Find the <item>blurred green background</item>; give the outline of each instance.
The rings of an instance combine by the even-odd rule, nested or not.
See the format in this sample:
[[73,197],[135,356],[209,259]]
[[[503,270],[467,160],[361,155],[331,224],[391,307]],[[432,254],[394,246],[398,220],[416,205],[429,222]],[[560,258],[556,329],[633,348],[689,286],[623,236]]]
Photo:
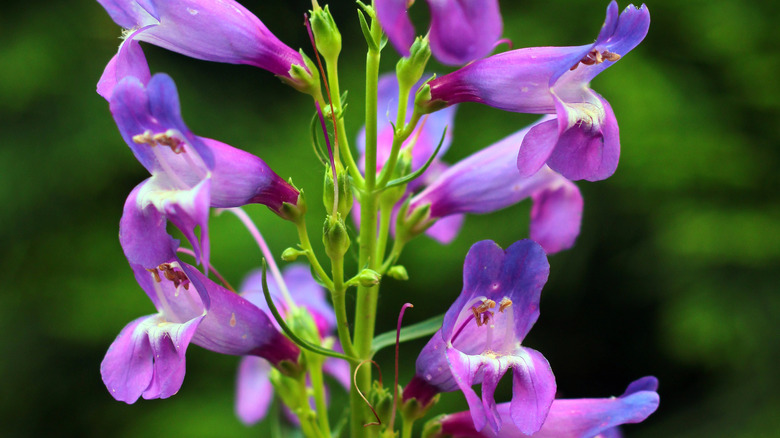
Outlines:
[[[624,428],[628,437],[706,437],[751,438],[780,436],[780,329],[780,199],[777,166],[780,161],[780,54],[777,41],[778,9],[756,1],[650,1],[652,23],[648,38],[622,61],[597,78],[592,86],[611,102],[621,126],[622,158],[616,175],[604,182],[579,184],[586,202],[581,236],[573,249],[551,257],[551,276],[542,296],[542,315],[524,344],[542,351],[553,366],[562,397],[599,397],[620,394],[631,380],[650,374],[660,377],[661,408],[643,424]],[[33,6],[6,5],[0,17],[0,263],[3,281],[0,297],[0,436],[186,436],[191,437],[266,436],[266,426],[244,427],[234,417],[232,403],[236,357],[218,356],[193,346],[188,352],[187,376],[180,393],[168,400],[141,401],[131,406],[113,400],[100,381],[99,364],[108,346],[126,322],[155,310],[132,277],[117,240],[118,222],[125,197],[147,174],[120,139],[106,104],[93,90],[104,66],[118,48],[120,31],[96,2],[40,1]],[[313,236],[320,225],[321,170],[311,151],[307,127],[313,110],[309,99],[288,89],[267,72],[245,66],[221,65],[199,61],[144,45],[153,72],[167,72],[177,80],[186,122],[196,134],[219,139],[263,157],[279,174],[307,190]],[[528,202],[493,215],[469,217],[458,239],[446,248],[424,238],[411,243],[402,259],[413,279],[405,284],[388,279],[382,287],[378,333],[392,328],[402,302],[415,303],[406,320],[411,323],[443,312],[460,290],[463,256],[474,241],[491,238],[504,247],[527,236]],[[587,44],[597,35],[607,2],[504,2],[505,35],[518,47]],[[521,128],[534,118],[467,104],[458,110],[453,147],[444,158],[451,163]],[[348,48],[342,57],[342,89],[349,90],[348,127],[352,139],[361,125],[364,47],[351,0],[331,4]],[[213,263],[235,284],[259,263],[259,253],[233,216],[212,218]],[[301,22],[307,1],[243,1],[284,42],[312,53]],[[277,254],[295,241],[294,228],[260,206],[247,207]],[[423,341],[401,345],[404,383]],[[465,408],[461,394],[448,394],[436,411]],[[382,69],[390,72],[397,57],[389,45],[384,54]],[[380,355],[386,379],[392,376],[391,355]],[[420,0],[416,12],[421,31],[427,10]],[[346,403],[341,390],[332,390],[334,406]]]

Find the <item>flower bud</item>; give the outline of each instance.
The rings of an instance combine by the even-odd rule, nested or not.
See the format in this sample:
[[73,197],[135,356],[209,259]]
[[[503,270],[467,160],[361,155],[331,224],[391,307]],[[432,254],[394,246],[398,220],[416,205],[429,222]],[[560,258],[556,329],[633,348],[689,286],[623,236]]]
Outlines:
[[347,251],[350,245],[350,239],[345,226],[344,222],[341,218],[339,214],[335,217],[328,215],[324,223],[323,236],[323,242],[326,253],[331,260],[340,259]]
[[386,274],[389,277],[398,280],[405,281],[409,279],[408,273],[405,267],[401,265],[395,265],[390,267]]
[[307,254],[305,253],[307,252],[291,247],[286,248],[281,255],[281,259],[286,262],[291,262],[296,260],[299,256]]
[[371,287],[380,283],[381,277],[382,276],[375,271],[370,269],[364,269],[359,273],[357,278],[361,286],[366,287]]
[[315,1],[314,9],[311,13],[310,21],[316,44],[318,50],[326,60],[328,62],[332,62],[336,60],[341,50],[341,46],[342,42],[341,35],[331,14],[327,4],[323,10]]
[[417,37],[410,49],[410,57],[401,58],[396,65],[396,72],[399,84],[404,88],[409,89],[422,77],[427,63],[431,55],[429,43],[427,38]]
[[[337,179],[339,188],[337,212],[343,217],[347,217],[353,205],[353,195],[348,173],[340,164],[337,164]],[[332,211],[334,199],[334,193],[333,174],[329,165],[327,166],[324,180],[323,201],[326,211]]]

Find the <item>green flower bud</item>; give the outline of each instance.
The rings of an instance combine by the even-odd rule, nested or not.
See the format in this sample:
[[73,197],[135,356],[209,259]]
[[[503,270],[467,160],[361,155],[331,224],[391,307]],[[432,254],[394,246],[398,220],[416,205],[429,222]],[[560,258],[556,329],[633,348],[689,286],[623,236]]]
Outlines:
[[[337,179],[339,188],[338,197],[339,198],[337,210],[341,217],[347,217],[353,205],[353,193],[348,173],[340,164],[336,164],[337,168]],[[326,211],[332,211],[334,199],[334,192],[333,175],[330,166],[326,166],[326,171],[324,179],[323,201]]]
[[330,259],[338,259],[344,256],[350,245],[350,239],[345,226],[344,222],[338,213],[336,217],[328,215],[324,223],[323,236],[323,242],[326,253]]
[[314,10],[310,11],[311,15],[310,21],[316,44],[318,50],[326,60],[328,62],[332,62],[336,60],[341,50],[342,41],[341,35],[331,14],[327,4],[324,9],[319,7],[315,1],[314,6]]
[[405,88],[410,88],[422,77],[427,63],[430,58],[431,54],[428,38],[417,37],[410,49],[410,56],[400,59],[396,66],[396,71],[399,83]]
[[382,276],[375,271],[370,269],[364,269],[358,274],[357,278],[361,286],[369,287],[379,284]]
[[295,248],[290,247],[285,249],[281,255],[281,259],[286,262],[291,262],[296,260],[299,256],[307,254],[306,252]]
[[420,438],[437,438],[441,436],[442,425],[441,424],[441,420],[445,415],[440,415],[431,419],[424,425],[422,433]]
[[387,271],[386,275],[397,280],[405,281],[409,279],[408,273],[405,267],[401,265],[394,265]]
[[296,307],[288,312],[285,318],[285,321],[293,332],[302,339],[316,345],[320,345],[320,336],[316,325],[310,313],[302,307]]

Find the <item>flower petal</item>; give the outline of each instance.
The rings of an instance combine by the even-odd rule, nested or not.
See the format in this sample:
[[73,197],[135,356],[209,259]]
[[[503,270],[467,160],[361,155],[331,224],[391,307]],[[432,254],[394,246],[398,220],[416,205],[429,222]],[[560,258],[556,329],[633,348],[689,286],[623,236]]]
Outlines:
[[178,246],[178,241],[172,238],[166,231],[166,217],[150,204],[143,208],[139,208],[138,194],[149,181],[148,178],[132,190],[125,203],[122,217],[120,221],[119,234],[120,243],[127,259],[132,264],[139,264],[145,268],[152,269],[167,261],[175,258],[175,251]]
[[[603,180],[614,174],[618,164],[620,151],[619,132],[618,125],[612,108],[604,98],[593,92],[602,108],[603,114],[597,121],[594,116],[591,123],[579,122],[568,128],[560,135],[554,148],[547,161],[548,165],[568,179],[575,180],[585,179],[591,181]],[[566,118],[571,109],[566,109],[564,114],[559,112],[559,118]],[[567,117],[581,120],[579,114]]]
[[246,425],[252,425],[262,420],[266,416],[273,398],[273,389],[269,377],[271,366],[267,361],[258,357],[247,356],[242,358],[239,365],[236,386],[236,403],[235,407],[238,418]]
[[211,152],[214,158],[214,167],[211,173],[211,206],[223,208],[235,207],[253,203],[264,204],[276,213],[280,213],[284,203],[296,205],[300,192],[280,177],[261,159],[254,155],[213,139],[198,137]]
[[530,238],[540,244],[548,255],[572,247],[580,231],[583,207],[583,200],[579,190],[576,185],[560,176],[560,183],[557,187],[552,185],[548,189],[540,191],[532,195],[533,201],[533,206],[531,210]]
[[539,171],[546,162],[552,153],[558,141],[559,135],[559,124],[557,120],[548,120],[532,127],[523,138],[517,158],[517,166],[521,177],[530,177]]
[[237,2],[230,0],[211,1],[205,0],[99,0],[116,22],[126,29],[156,24],[135,38],[191,57],[211,61],[254,65],[281,76],[289,76],[288,72],[293,64],[304,65],[301,55],[278,40],[257,17]]
[[523,434],[530,435],[536,433],[543,425],[555,397],[556,389],[555,378],[548,362],[539,352],[529,348],[521,348],[515,358],[513,380],[513,394],[510,409],[512,421]]
[[465,215],[459,214],[451,215],[438,220],[429,228],[425,232],[425,234],[443,244],[447,244],[454,240],[461,228],[465,219]]
[[167,398],[177,393],[183,381],[185,373],[185,356],[186,350],[204,315],[200,315],[182,324],[166,322],[160,317],[148,319],[146,329],[154,360],[154,376],[149,386],[142,395],[144,399]]
[[134,40],[134,36],[147,28],[141,28],[130,34],[122,43],[119,48],[118,52],[108,63],[97,85],[97,93],[107,100],[109,100],[117,83],[124,78],[129,76],[138,78],[142,84],[146,84],[150,80],[151,74],[144,54],[138,42]]
[[111,395],[117,400],[131,404],[135,402],[148,387],[152,378],[154,370],[154,362],[148,338],[138,327],[145,321],[155,316],[144,316],[133,321],[125,326],[109,348],[101,364],[101,372],[102,378]]
[[453,348],[447,348],[446,355],[448,362],[456,383],[466,398],[475,428],[478,432],[483,429],[487,423],[487,418],[484,406],[480,398],[473,389],[474,379],[479,373],[482,363],[478,356],[471,356],[464,354]]
[[461,65],[473,60],[486,56],[493,50],[495,44],[501,36],[503,29],[503,25],[497,0],[428,0],[431,13],[431,27],[430,32],[431,50],[436,59],[444,64],[453,65]]
[[397,51],[407,58],[410,54],[409,50],[414,41],[415,31],[408,16],[407,8],[408,0],[375,0],[374,5],[378,19],[386,35]]

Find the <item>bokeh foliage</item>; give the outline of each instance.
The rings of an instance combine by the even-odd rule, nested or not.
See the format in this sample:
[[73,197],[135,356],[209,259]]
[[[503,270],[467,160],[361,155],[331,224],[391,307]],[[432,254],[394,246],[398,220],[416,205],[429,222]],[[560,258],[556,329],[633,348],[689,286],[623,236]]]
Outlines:
[[[780,134],[780,58],[776,29],[778,9],[759,2],[719,1],[649,2],[653,22],[647,39],[625,59],[596,79],[593,86],[612,103],[620,124],[623,152],[616,176],[601,183],[579,183],[586,203],[582,233],[574,249],[551,257],[551,277],[542,297],[542,315],[526,343],[545,353],[557,374],[560,396],[575,397],[618,395],[629,381],[651,373],[661,378],[661,409],[643,425],[627,428],[628,437],[780,437],[780,384],[776,369],[780,356],[780,202],[778,173]],[[0,17],[0,258],[3,282],[0,304],[0,427],[2,436],[142,436],[147,434],[196,437],[265,436],[268,427],[244,428],[233,416],[232,399],[236,358],[215,355],[193,346],[188,352],[188,376],[180,393],[168,401],[143,401],[131,406],[113,401],[101,383],[97,367],[108,345],[127,322],[154,309],[133,279],[117,241],[117,225],[126,194],[147,175],[120,139],[105,103],[93,90],[102,68],[117,48],[119,31],[96,2],[42,1],[6,6]],[[268,73],[244,66],[218,65],[189,59],[146,45],[152,71],[171,73],[179,86],[185,119],[194,133],[222,140],[262,156],[277,172],[305,189],[312,207],[311,231],[320,227],[321,170],[310,150],[307,127],[313,110],[308,99],[287,89]],[[415,303],[406,320],[412,323],[442,312],[460,290],[462,260],[469,246],[478,239],[494,239],[504,247],[527,235],[528,203],[489,216],[469,218],[461,235],[446,249],[426,239],[412,243],[402,259],[412,279],[408,284],[387,280],[381,292],[379,332],[390,329],[403,301]],[[516,46],[587,44],[596,36],[606,5],[592,2],[504,2],[505,34]],[[534,118],[466,104],[457,113],[454,144],[445,159],[452,162],[519,129]],[[331,6],[345,36],[342,88],[349,90],[348,127],[353,138],[361,123],[362,66],[364,52],[352,1],[336,0]],[[259,254],[233,216],[212,218],[213,262],[234,284],[259,264]],[[307,1],[260,2],[244,1],[284,42],[312,53],[301,24]],[[248,207],[277,254],[294,241],[294,229],[262,207]],[[422,343],[402,345],[403,383]],[[465,408],[461,395],[446,395],[437,411]],[[396,57],[388,46],[381,66],[389,72]],[[382,354],[385,377],[392,375],[390,355]],[[334,389],[333,404],[344,404],[344,397]],[[425,22],[425,7],[418,1],[419,21]]]

